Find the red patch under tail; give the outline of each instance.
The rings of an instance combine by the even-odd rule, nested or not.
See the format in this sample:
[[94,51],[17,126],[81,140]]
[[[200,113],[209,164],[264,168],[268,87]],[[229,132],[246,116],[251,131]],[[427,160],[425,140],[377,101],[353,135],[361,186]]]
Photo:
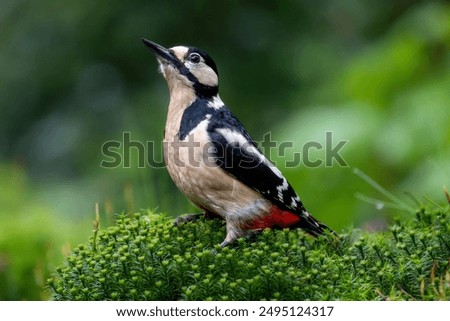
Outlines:
[[256,219],[246,226],[246,229],[253,229],[276,228],[286,228],[296,224],[302,219],[299,216],[293,213],[288,211],[282,210],[275,206],[272,206],[269,213],[263,217]]

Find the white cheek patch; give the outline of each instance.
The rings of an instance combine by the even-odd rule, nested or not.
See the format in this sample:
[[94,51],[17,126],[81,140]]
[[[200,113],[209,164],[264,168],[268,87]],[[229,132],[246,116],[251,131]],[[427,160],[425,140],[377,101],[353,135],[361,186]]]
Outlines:
[[189,61],[186,65],[186,66],[193,75],[198,79],[199,83],[200,83],[207,86],[214,87],[218,86],[218,77],[214,70],[208,66],[203,62],[202,62],[198,64],[194,64],[190,62]]

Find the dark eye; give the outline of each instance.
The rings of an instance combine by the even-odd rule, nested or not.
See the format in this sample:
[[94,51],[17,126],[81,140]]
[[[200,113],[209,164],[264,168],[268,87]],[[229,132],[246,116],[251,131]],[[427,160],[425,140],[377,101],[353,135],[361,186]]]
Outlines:
[[191,61],[191,62],[196,64],[200,62],[201,60],[201,56],[197,53],[192,53],[188,56],[188,60]]

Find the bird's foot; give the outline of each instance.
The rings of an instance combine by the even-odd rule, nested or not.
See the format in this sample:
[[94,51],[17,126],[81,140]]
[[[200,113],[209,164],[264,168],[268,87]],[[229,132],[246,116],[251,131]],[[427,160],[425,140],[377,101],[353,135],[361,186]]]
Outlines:
[[[254,241],[256,238],[262,231],[263,230],[259,229],[257,230],[252,230],[246,231],[245,235],[241,236],[244,238],[248,241]],[[219,245],[222,247],[224,247],[229,245],[235,242],[238,238],[239,237],[235,237],[227,236],[227,238]]]
[[227,241],[225,240],[220,244],[220,248],[221,246],[222,248],[228,246],[230,243]]

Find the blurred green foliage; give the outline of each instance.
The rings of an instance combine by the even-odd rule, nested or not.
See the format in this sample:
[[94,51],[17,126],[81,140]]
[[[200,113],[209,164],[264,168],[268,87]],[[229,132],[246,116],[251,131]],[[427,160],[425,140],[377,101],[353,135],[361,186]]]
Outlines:
[[236,244],[222,248],[219,244],[226,234],[223,222],[202,220],[177,226],[170,220],[146,213],[137,214],[135,218],[119,217],[117,225],[100,232],[96,238],[91,238],[88,245],[79,245],[67,259],[66,263],[57,269],[57,276],[48,280],[53,298],[59,300],[289,300],[448,300],[450,296],[450,273],[448,259],[450,255],[449,207],[434,210],[422,208],[416,212],[416,219],[405,222],[399,221],[392,225],[389,232],[363,232],[351,229],[336,240],[331,234],[315,240],[299,230],[265,230],[252,241],[241,239]]
[[45,280],[55,268],[70,251],[71,246],[80,242],[90,234],[90,222],[83,222],[66,217],[54,212],[37,196],[30,193],[30,183],[19,168],[0,165],[0,221],[0,300],[27,300],[48,299],[48,293],[44,290]]
[[[398,1],[323,0],[320,5],[312,1],[130,1],[44,1],[1,0],[0,7],[0,192],[0,279],[1,299],[40,299],[41,278],[55,262],[61,259],[61,246],[82,239],[90,232],[94,203],[99,202],[105,225],[114,212],[133,212],[141,208],[156,208],[160,211],[176,214],[194,209],[176,189],[164,169],[138,168],[134,153],[131,168],[103,169],[101,146],[109,140],[121,140],[123,132],[131,132],[132,140],[155,141],[154,159],[161,159],[160,145],[169,95],[153,56],[139,41],[142,36],[166,46],[181,44],[197,46],[209,52],[218,65],[221,79],[221,96],[258,141],[269,131],[277,142],[292,141],[295,147],[282,155],[273,151],[269,157],[276,161],[311,212],[336,230],[351,225],[373,228],[385,227],[393,212],[381,204],[378,208],[354,198],[357,192],[374,197],[379,197],[369,185],[350,172],[352,167],[360,168],[389,190],[397,194],[408,192],[419,198],[427,196],[433,199],[450,180],[450,6],[447,1],[402,0]],[[285,162],[308,141],[324,142],[326,131],[333,132],[333,141],[348,140],[341,153],[349,167],[332,166],[284,168]],[[311,155],[323,158],[323,149]]]

